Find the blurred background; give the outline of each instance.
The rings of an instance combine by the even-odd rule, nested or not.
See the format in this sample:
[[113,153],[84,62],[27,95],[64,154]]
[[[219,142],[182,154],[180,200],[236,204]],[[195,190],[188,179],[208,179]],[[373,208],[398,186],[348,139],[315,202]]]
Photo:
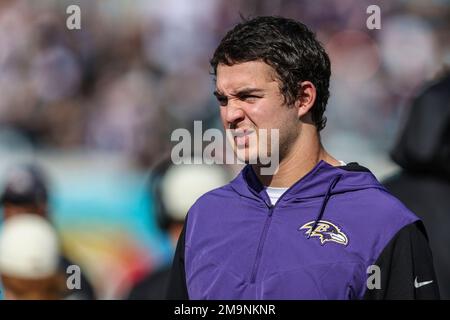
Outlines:
[[[78,263],[100,299],[120,299],[127,295],[131,287],[147,274],[170,261],[173,249],[169,236],[160,230],[155,221],[155,199],[148,186],[151,169],[172,146],[170,135],[175,128],[192,129],[194,120],[203,120],[203,129],[220,128],[219,111],[212,92],[214,87],[208,60],[226,31],[241,20],[240,16],[277,15],[298,19],[313,29],[326,48],[332,61],[331,95],[326,113],[328,122],[322,133],[323,143],[330,153],[347,162],[355,161],[370,168],[380,180],[399,170],[389,156],[411,102],[425,82],[436,78],[450,63],[450,0],[423,1],[299,0],[207,0],[74,1],[57,0],[21,1],[0,1],[0,191],[10,167],[23,163],[34,163],[43,168],[48,178],[49,200],[49,215],[59,233],[66,256]],[[81,30],[68,30],[66,8],[74,3],[81,8]],[[381,8],[381,30],[368,30],[366,8],[374,3]]]

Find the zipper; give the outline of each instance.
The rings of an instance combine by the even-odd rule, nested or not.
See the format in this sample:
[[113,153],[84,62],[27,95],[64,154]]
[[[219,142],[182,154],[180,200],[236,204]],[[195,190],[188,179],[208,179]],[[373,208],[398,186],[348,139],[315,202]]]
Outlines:
[[274,209],[275,205],[270,205],[269,208],[269,213],[266,219],[262,234],[260,238],[260,239],[255,260],[251,276],[251,284],[255,283],[257,273],[261,259],[262,255],[262,251],[267,235],[269,227],[271,222]]
[[[254,264],[252,270],[250,281],[250,283],[254,284],[256,280],[257,271],[258,271],[262,255],[262,253],[269,227],[271,223],[273,212],[277,204],[281,202],[280,200],[287,194],[297,185],[302,182],[305,177],[311,174],[310,172],[292,185],[284,192],[278,200],[275,205],[273,205],[265,200],[263,200],[269,210],[268,216],[266,219],[264,227],[259,242],[256,256]],[[250,189],[251,192],[259,198],[261,197],[257,193]]]

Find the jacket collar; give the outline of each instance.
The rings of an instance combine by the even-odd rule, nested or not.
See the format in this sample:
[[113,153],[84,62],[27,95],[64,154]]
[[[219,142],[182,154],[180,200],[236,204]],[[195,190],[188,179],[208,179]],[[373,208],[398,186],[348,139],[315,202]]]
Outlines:
[[[384,189],[371,172],[367,170],[361,171],[349,171],[342,167],[335,167],[322,160],[321,160],[304,176],[291,186],[282,197],[280,201],[285,202],[294,199],[302,199],[318,197],[322,197],[329,193],[333,194],[343,192],[368,188],[375,188]],[[246,165],[237,177],[231,183],[231,187],[242,196],[255,199],[262,200],[267,204],[271,203],[263,185],[255,173],[251,165]],[[334,180],[334,186],[330,187]]]

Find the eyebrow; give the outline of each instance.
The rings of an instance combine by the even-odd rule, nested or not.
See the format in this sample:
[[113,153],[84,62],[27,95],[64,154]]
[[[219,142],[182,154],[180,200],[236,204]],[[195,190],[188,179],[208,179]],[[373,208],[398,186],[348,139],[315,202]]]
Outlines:
[[[230,95],[233,96],[242,96],[252,94],[265,92],[264,91],[263,89],[247,87],[238,90]],[[226,97],[225,94],[224,94],[217,89],[217,90],[214,91],[214,95],[217,97]]]

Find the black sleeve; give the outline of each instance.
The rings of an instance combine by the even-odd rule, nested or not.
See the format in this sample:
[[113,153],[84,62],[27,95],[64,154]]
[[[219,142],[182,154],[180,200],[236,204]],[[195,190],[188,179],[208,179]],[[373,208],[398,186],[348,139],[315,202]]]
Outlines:
[[388,299],[395,300],[399,299],[403,300],[424,299],[439,299],[439,288],[434,270],[432,254],[428,243],[428,239],[422,222],[418,221],[402,228],[388,244],[384,249],[374,265],[379,267],[381,279],[381,288],[366,289],[364,299],[371,300]]
[[186,282],[185,267],[184,257],[185,255],[185,233],[187,217],[184,226],[179,238],[172,266],[169,277],[166,298],[169,300],[187,300],[189,299]]

